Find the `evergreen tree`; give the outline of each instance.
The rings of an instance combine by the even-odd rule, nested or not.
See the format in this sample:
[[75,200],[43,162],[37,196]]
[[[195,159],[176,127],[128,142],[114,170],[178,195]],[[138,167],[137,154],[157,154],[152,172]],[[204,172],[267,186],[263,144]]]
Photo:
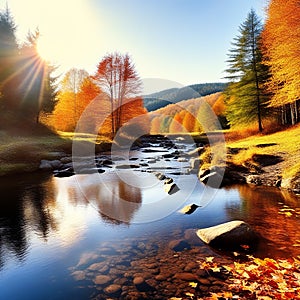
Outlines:
[[13,19],[8,8],[6,10],[0,13],[0,87],[1,105],[2,109],[9,110],[14,110],[19,103],[18,98],[17,92],[15,86],[17,85],[18,61],[18,54],[19,50],[15,34],[16,27]]
[[266,102],[266,96],[263,91],[263,86],[268,76],[268,69],[262,62],[262,58],[260,46],[260,37],[262,30],[262,24],[252,8],[245,21],[239,28],[239,35],[235,38],[229,53],[229,57],[228,61],[229,67],[226,71],[229,75],[225,77],[231,81],[225,92],[227,96],[227,117],[231,125],[235,125],[248,124],[257,120],[259,132],[263,130],[262,121],[262,117],[265,113],[264,109]]
[[37,45],[40,34],[38,29],[33,33],[28,33],[27,40],[20,50],[19,69],[20,83],[19,90],[22,100],[20,107],[23,116],[30,120],[34,119],[39,123],[39,116],[41,112],[50,113],[53,111],[56,99],[56,83],[55,85],[56,78],[51,75],[56,68],[41,58],[37,50]]

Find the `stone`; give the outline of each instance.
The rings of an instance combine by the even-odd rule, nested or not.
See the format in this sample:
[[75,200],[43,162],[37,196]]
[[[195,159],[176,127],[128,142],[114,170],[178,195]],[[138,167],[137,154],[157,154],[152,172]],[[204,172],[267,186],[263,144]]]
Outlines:
[[210,172],[209,174],[205,175],[206,176],[200,178],[200,181],[205,184],[211,187],[216,188],[220,188],[223,180],[223,176],[216,172]]
[[96,276],[94,280],[93,280],[95,284],[100,285],[105,285],[109,283],[111,280],[112,282],[112,278],[110,276],[104,275],[99,275],[97,276]]
[[187,159],[183,157],[180,157],[176,160],[179,162],[187,162],[188,160]]
[[164,184],[169,184],[173,182],[173,179],[171,178],[166,177],[166,180],[165,178]]
[[247,245],[252,248],[256,246],[258,240],[258,236],[252,229],[249,224],[239,220],[233,221],[203,229],[199,229],[196,233],[199,238],[204,242],[208,244],[213,247],[227,249],[243,249],[242,245]]
[[122,289],[121,285],[116,284],[112,284],[108,286],[104,289],[104,292],[109,295],[117,296],[117,294],[119,294],[122,290]]
[[190,162],[191,169],[199,171],[198,170],[199,168],[202,162],[203,161],[199,158],[191,158],[189,162]]
[[74,271],[71,275],[73,276],[76,281],[80,281],[85,279],[85,272],[83,271]]
[[187,153],[188,156],[197,156],[201,155],[204,151],[205,148],[203,147],[198,147],[192,150]]
[[53,168],[50,162],[51,161],[45,160],[41,160],[39,168],[41,170],[52,170]]
[[192,273],[187,272],[184,272],[180,273],[176,273],[174,276],[174,278],[186,281],[197,281],[199,279],[197,275]]
[[191,214],[199,207],[200,207],[199,205],[195,204],[190,204],[192,205],[188,205],[184,207],[180,210],[181,213],[186,214]]
[[133,281],[134,285],[140,285],[144,283],[145,281],[145,279],[143,277],[139,276],[135,277],[134,277]]
[[122,165],[118,165],[114,168],[119,169],[127,169],[140,168],[140,166],[138,165],[128,164],[130,165],[124,164],[120,164]]
[[170,195],[172,195],[179,191],[179,190],[178,186],[174,183],[169,183],[171,184],[164,184],[164,188],[165,192],[169,194]]
[[188,250],[192,248],[191,247],[190,244],[183,240],[174,240],[169,242],[169,248],[173,250],[174,251],[179,252],[184,250]]

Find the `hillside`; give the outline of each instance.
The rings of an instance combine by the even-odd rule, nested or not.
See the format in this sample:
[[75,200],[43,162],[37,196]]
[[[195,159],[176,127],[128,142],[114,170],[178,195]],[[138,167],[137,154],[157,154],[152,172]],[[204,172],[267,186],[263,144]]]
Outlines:
[[181,88],[173,88],[165,90],[159,92],[144,96],[144,105],[146,109],[150,112],[166,106],[171,103],[177,103],[183,100],[197,98],[219,92],[223,91],[226,86],[226,83],[206,83],[202,84],[197,84],[191,85]]
[[222,94],[219,92],[206,96],[185,100],[175,103],[169,104],[166,106],[151,112],[149,114],[151,121],[151,134],[162,133],[166,133],[195,132],[202,132],[208,130],[212,131],[220,128],[218,121],[221,116],[215,114],[214,109],[219,102],[223,100]]

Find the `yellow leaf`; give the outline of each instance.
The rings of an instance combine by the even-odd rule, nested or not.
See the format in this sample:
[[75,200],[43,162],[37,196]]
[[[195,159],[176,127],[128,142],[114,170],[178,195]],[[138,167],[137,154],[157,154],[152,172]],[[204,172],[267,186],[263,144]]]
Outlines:
[[196,288],[198,284],[199,283],[193,282],[189,282],[189,285],[194,288]]
[[291,269],[293,267],[290,263],[285,260],[280,260],[280,262],[278,264],[279,266],[284,268],[287,269]]
[[212,262],[214,258],[215,257],[206,257],[206,261],[208,262]]
[[223,266],[227,271],[231,272],[232,271],[232,267],[228,266]]
[[214,272],[221,272],[221,269],[218,267],[212,267],[214,268],[209,268]]
[[194,294],[192,293],[186,292],[185,295],[190,297],[194,297]]

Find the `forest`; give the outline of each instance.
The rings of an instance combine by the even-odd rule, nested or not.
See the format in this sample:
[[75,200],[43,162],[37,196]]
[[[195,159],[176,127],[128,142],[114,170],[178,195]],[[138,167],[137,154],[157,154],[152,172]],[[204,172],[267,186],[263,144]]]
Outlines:
[[[8,8],[0,14],[0,34],[1,38],[0,53],[1,67],[0,71],[1,93],[0,109],[2,114],[0,125],[3,128],[15,127],[25,123],[34,128],[39,124],[43,124],[55,131],[74,131],[78,121],[87,107],[94,101],[94,109],[86,116],[86,129],[113,136],[127,121],[148,111],[153,111],[167,104],[194,98],[192,102],[185,102],[184,107],[172,113],[158,110],[151,119],[151,132],[174,132],[180,129],[170,124],[174,120],[184,126],[184,131],[203,131],[197,124],[205,121],[206,110],[198,111],[203,96],[221,91],[217,100],[210,103],[213,113],[217,116],[222,128],[239,128],[256,127],[260,133],[271,128],[284,128],[299,122],[300,102],[299,98],[300,88],[299,71],[300,59],[298,53],[298,35],[299,19],[297,13],[297,1],[292,1],[282,6],[282,0],[272,0],[268,7],[266,20],[264,25],[254,10],[250,11],[246,19],[239,27],[237,36],[233,38],[232,46],[228,53],[226,76],[227,83],[198,84],[178,89],[173,89],[142,97],[142,83],[132,59],[129,54],[111,53],[100,59],[95,74],[88,74],[86,70],[73,68],[60,77],[54,75],[57,67],[39,57],[37,46],[40,35],[38,28],[35,32],[29,32],[26,41],[18,43],[15,35],[16,25]],[[207,129],[214,130],[210,123]],[[102,121],[101,115],[107,116]]]

